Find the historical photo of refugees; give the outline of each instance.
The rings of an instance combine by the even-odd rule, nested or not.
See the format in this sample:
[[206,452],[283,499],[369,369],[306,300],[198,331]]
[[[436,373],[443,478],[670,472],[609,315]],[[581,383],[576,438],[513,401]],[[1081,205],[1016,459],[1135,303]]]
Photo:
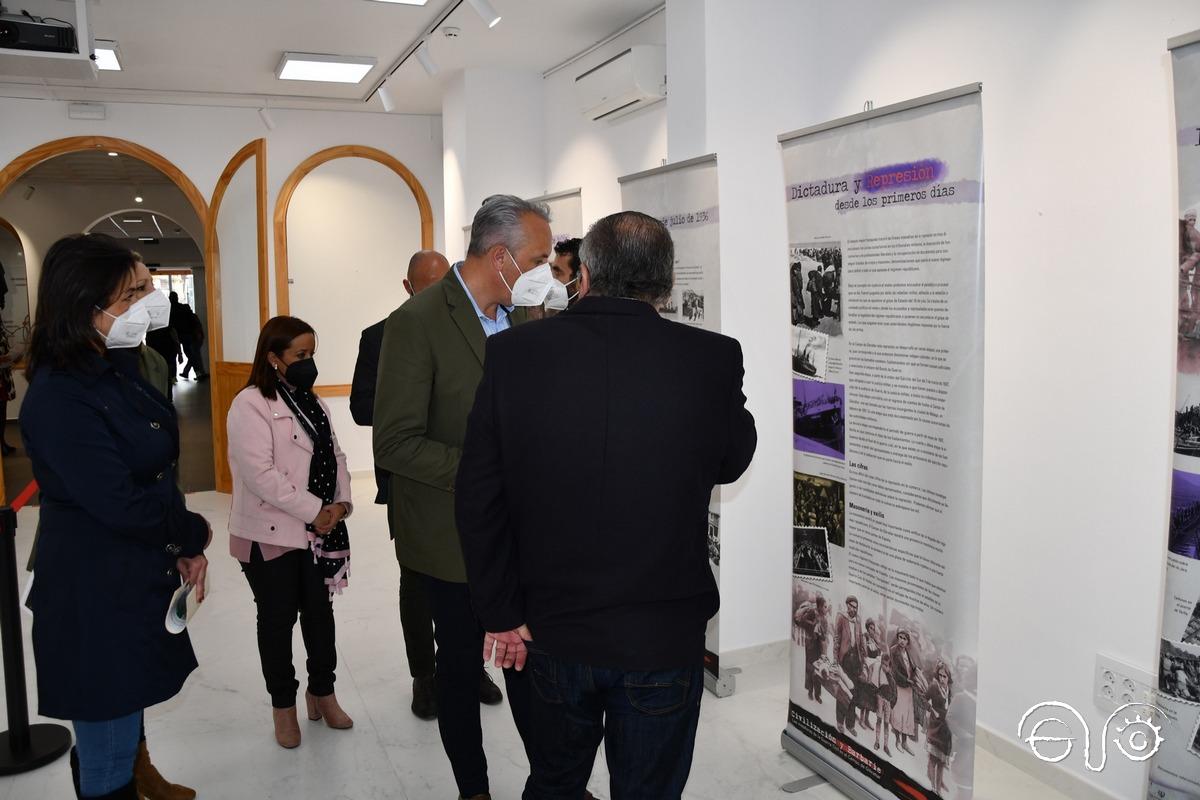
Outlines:
[[1176,469],[1173,473],[1168,542],[1169,551],[1178,555],[1193,559],[1200,559],[1200,475]]
[[842,251],[840,242],[822,242],[809,244],[794,244],[789,247],[792,314],[792,324],[819,331],[830,336],[840,336],[842,332],[842,304],[841,299]]
[[1187,644],[1200,645],[1200,601],[1198,601],[1194,607],[1185,627],[1182,641]]
[[676,317],[679,313],[679,299],[676,291],[673,291],[670,297],[660,302],[657,307],[658,312],[663,316],[668,317]]
[[1179,300],[1178,305],[1178,371],[1184,374],[1200,374],[1200,232],[1197,228],[1197,209],[1194,205],[1185,211],[1178,223]]
[[1175,416],[1175,427],[1174,450],[1177,454],[1200,458],[1200,375],[1179,374],[1177,381],[1177,398]]
[[794,512],[793,527],[823,528],[827,531],[829,544],[840,547],[845,547],[845,487],[843,483],[833,480],[800,473],[794,473]]
[[1159,682],[1159,691],[1179,700],[1191,703],[1200,703],[1200,648],[1180,645],[1161,639]]
[[793,575],[827,580],[831,579],[827,534],[825,528],[793,527]]
[[971,780],[973,766],[975,697],[977,690],[977,665],[974,658],[953,652],[952,643],[876,597],[849,593],[830,593],[793,580],[793,645],[803,657],[794,657],[791,700],[834,732],[897,767],[912,779],[944,798],[969,797]]
[[708,514],[708,522],[707,539],[709,559],[713,565],[719,567],[720,563],[720,515],[710,510]]
[[810,330],[802,326],[794,325],[792,329],[792,369],[793,375],[815,380],[824,381],[827,374],[828,344],[828,335],[817,331]]
[[704,297],[702,293],[692,289],[685,289],[682,293],[682,318],[684,322],[695,324],[704,322]]
[[793,379],[793,404],[794,450],[837,459],[845,459],[845,387],[841,384]]

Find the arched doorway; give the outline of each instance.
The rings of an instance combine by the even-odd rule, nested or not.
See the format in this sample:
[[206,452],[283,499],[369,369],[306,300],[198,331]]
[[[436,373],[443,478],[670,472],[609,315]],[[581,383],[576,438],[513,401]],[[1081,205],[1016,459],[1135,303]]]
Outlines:
[[[113,137],[95,136],[79,136],[50,141],[23,153],[0,170],[0,198],[15,187],[16,183],[31,171],[59,157],[85,153],[102,153],[108,156],[126,156],[144,164],[162,174],[184,198],[184,207],[188,207],[197,221],[198,241],[202,243],[209,224],[209,206],[195,185],[175,164],[154,151],[130,141]],[[204,281],[207,297],[216,298],[213,288],[214,276],[211,270],[205,270]],[[206,315],[208,330],[219,336],[219,327],[214,327],[213,322],[216,303],[210,303]],[[36,302],[31,280],[31,302]],[[211,403],[212,388],[205,387]],[[81,223],[75,230],[84,229]]]

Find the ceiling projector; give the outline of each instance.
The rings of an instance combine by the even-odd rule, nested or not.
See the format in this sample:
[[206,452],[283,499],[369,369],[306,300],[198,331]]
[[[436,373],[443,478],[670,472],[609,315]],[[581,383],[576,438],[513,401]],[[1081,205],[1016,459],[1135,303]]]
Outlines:
[[77,53],[75,30],[71,25],[57,21],[43,20],[28,16],[0,14],[0,48],[68,53]]

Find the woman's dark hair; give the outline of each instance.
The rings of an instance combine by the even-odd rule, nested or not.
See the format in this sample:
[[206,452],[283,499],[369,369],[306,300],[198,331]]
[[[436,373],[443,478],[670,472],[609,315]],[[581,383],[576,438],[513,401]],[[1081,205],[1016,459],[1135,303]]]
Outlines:
[[277,398],[278,376],[267,357],[268,353],[272,353],[279,358],[290,347],[293,340],[301,335],[310,334],[315,335],[315,331],[309,324],[298,318],[290,316],[276,316],[267,321],[260,333],[248,382],[245,388],[256,387],[265,398],[273,399]]
[[131,276],[135,260],[132,252],[113,238],[103,234],[75,234],[61,239],[51,246],[44,259],[38,283],[38,298],[28,351],[27,378],[43,367],[68,369],[80,367],[91,353],[104,351],[103,339],[93,325],[97,308],[104,309],[111,305],[112,297]]

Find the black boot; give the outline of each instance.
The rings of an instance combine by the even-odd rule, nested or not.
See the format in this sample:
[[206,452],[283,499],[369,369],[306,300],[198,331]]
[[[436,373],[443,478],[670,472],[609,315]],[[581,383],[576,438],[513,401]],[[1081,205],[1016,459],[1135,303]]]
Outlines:
[[413,714],[423,720],[432,720],[437,718],[438,712],[434,676],[413,678],[413,698],[411,706]]

